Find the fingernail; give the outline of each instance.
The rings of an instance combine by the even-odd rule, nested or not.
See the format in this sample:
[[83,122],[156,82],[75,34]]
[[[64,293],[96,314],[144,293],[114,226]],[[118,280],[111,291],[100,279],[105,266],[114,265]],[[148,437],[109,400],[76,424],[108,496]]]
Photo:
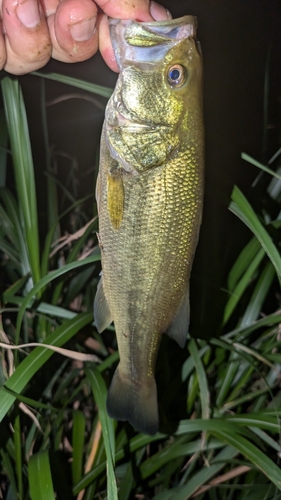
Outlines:
[[26,1],[18,5],[17,10],[17,15],[22,24],[28,28],[33,28],[40,24],[40,16],[39,11],[38,4],[36,0],[26,0]]
[[152,17],[153,17],[155,21],[159,21],[170,20],[172,19],[172,16],[169,10],[165,8],[161,5],[157,3],[152,0],[150,4],[150,13]]
[[70,27],[70,31],[72,38],[76,41],[86,41],[90,39],[93,35],[96,29],[96,16],[91,18],[75,24],[71,24]]

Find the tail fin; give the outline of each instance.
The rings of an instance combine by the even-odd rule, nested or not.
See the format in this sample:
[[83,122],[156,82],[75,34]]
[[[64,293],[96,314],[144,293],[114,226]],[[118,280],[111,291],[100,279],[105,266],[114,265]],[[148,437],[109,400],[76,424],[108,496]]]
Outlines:
[[109,416],[117,420],[123,421],[128,420],[130,423],[138,432],[151,435],[155,434],[158,430],[158,416],[157,393],[156,383],[154,378],[149,378],[145,385],[136,385],[121,373],[119,365],[116,370],[108,393],[107,402],[107,409]]

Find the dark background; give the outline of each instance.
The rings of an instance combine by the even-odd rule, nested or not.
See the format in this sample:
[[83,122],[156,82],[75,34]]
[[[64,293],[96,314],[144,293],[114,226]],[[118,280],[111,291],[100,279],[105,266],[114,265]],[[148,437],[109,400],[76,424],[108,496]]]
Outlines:
[[[232,264],[250,235],[249,231],[228,209],[232,188],[236,183],[254,206],[259,202],[263,179],[253,189],[252,184],[259,173],[256,168],[241,160],[240,155],[243,150],[260,161],[267,162],[279,145],[281,61],[281,6],[278,0],[196,0],[190,1],[164,0],[160,2],[169,9],[175,18],[189,13],[198,17],[198,38],[201,42],[204,60],[204,91],[206,146],[206,169],[204,217],[191,280],[191,333],[197,336],[208,337],[220,334],[217,326],[228,296],[226,290],[226,278]],[[78,167],[73,178],[79,198],[94,191],[95,168],[103,113],[93,102],[78,98],[62,101],[47,108],[49,139],[53,151],[60,152],[76,159]],[[38,201],[43,233],[47,202],[46,197],[45,154],[41,124],[42,120],[40,104],[41,80],[31,75],[20,77],[27,108],[39,191]],[[116,76],[107,67],[98,53],[91,60],[72,65],[51,61],[42,71],[61,73],[110,87],[114,86]],[[82,91],[46,80],[46,101],[70,94],[82,95]],[[263,111],[266,62],[270,49],[269,114],[265,136]],[[58,154],[58,176],[63,183],[70,169],[70,160]],[[101,106],[106,103],[105,99],[96,97]]]

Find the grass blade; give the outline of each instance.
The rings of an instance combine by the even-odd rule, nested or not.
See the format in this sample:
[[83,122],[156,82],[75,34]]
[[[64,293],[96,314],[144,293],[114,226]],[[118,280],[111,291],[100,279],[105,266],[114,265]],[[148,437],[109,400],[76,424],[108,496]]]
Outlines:
[[267,476],[269,480],[273,482],[280,491],[281,489],[281,477],[280,468],[267,456],[246,438],[237,432],[237,426],[227,426],[232,422],[221,419],[210,419],[208,420],[190,420],[182,421],[178,430],[177,434],[185,432],[204,431],[208,431],[228,444],[234,447],[238,450],[254,464],[257,468],[261,470],[263,474]]
[[[37,347],[22,361],[13,374],[8,380],[5,385],[6,389],[10,389],[16,393],[21,393],[21,392],[34,375],[41,367],[54,353],[48,349],[44,348],[44,343],[41,347]],[[61,346],[71,338],[82,328],[93,321],[93,313],[82,313],[75,318],[67,321],[56,329],[47,339],[46,344]],[[14,395],[5,391],[1,387],[0,392],[0,423],[16,399]]]
[[19,311],[17,321],[17,334],[16,343],[18,343],[20,333],[20,329],[23,317],[26,309],[31,299],[43,288],[49,283],[55,279],[71,271],[86,265],[91,264],[99,260],[100,260],[100,255],[94,255],[85,259],[67,264],[61,268],[51,272],[46,276],[41,279],[25,297]]
[[1,82],[5,111],[13,158],[15,178],[16,182],[19,203],[22,212],[26,242],[28,250],[29,261],[33,279],[33,283],[37,283],[40,278],[39,237],[37,213],[37,205],[33,162],[26,114],[22,93],[18,81],[5,76]]
[[258,267],[264,257],[265,253],[262,247],[256,255],[237,284],[230,297],[225,307],[224,313],[223,324],[225,325],[230,318],[234,310],[241,298],[244,292],[250,283],[252,278]]
[[49,451],[45,450],[37,453],[30,458],[28,466],[28,477],[29,481],[30,491],[31,500],[55,500],[55,494],[53,489],[53,485],[50,466],[48,452]]
[[24,229],[21,223],[19,211],[15,198],[13,196],[8,190],[0,188],[0,196],[3,201],[5,205],[5,209],[1,210],[1,222],[5,228],[6,237],[12,242],[13,248],[17,253],[18,258],[19,262],[19,267],[23,276],[29,274],[31,270],[29,257],[26,239],[24,233]]
[[251,299],[250,299],[241,321],[240,327],[244,327],[249,325],[253,323],[257,318],[261,310],[264,301],[267,295],[275,275],[275,271],[274,267],[270,261],[261,273],[253,293]]
[[192,338],[188,346],[190,353],[193,358],[198,380],[199,387],[200,391],[201,404],[202,410],[202,418],[207,420],[210,416],[210,396],[206,374],[202,361],[197,348],[196,341]]
[[254,236],[243,249],[232,267],[228,276],[228,289],[231,293],[234,290],[237,284],[260,249],[260,243]]
[[230,205],[230,210],[242,220],[249,228],[255,235],[266,252],[271,261],[275,268],[278,278],[281,284],[281,258],[279,253],[271,238],[265,229],[252,208],[240,190],[235,186],[232,193],[232,202]]
[[113,89],[88,82],[72,77],[55,73],[43,73],[35,71],[35,72],[31,73],[36,76],[63,83],[95,94],[108,98],[111,96]]
[[269,168],[259,162],[247,154],[246,153],[242,153],[241,156],[242,159],[253,165],[266,172],[280,180],[281,180],[281,176]]
[[4,469],[10,482],[11,493],[14,495],[14,498],[18,499],[17,490],[17,485],[15,475],[15,471],[14,464],[12,464],[10,456],[8,452],[6,452],[2,447],[1,452],[1,454],[2,462]]
[[106,409],[106,402],[107,390],[103,379],[100,373],[96,370],[91,370],[87,369],[86,373],[91,385],[94,397],[98,407],[100,420],[103,434],[103,438],[107,460],[107,485],[108,499],[113,500],[118,500],[117,486],[114,471],[115,449],[114,422],[108,415]]
[[73,450],[72,472],[73,484],[77,483],[81,480],[82,476],[83,456],[83,452],[85,437],[85,432],[86,420],[84,415],[81,411],[77,410],[73,412],[72,444]]
[[7,152],[8,138],[8,134],[7,127],[5,119],[4,110],[0,110],[0,189],[2,186],[2,188],[6,186],[6,179],[7,159]]
[[225,335],[225,339],[229,339],[235,337],[244,338],[244,337],[261,328],[268,327],[273,327],[279,323],[281,322],[281,313],[278,311],[276,312],[266,316],[263,318],[252,323],[251,325],[241,328],[240,327],[236,329],[231,331]]
[[[187,500],[201,487],[225,467],[227,461],[233,459],[237,455],[237,451],[234,447],[226,446],[217,456],[209,467],[204,467],[191,478],[188,483],[183,486],[173,489],[171,499],[174,500]],[[155,500],[157,500],[157,496],[156,494]]]
[[14,437],[15,457],[15,461],[16,469],[17,481],[19,499],[23,497],[23,479],[22,472],[23,474],[22,467],[22,451],[21,438],[21,434],[20,415],[18,414],[15,419],[14,426]]

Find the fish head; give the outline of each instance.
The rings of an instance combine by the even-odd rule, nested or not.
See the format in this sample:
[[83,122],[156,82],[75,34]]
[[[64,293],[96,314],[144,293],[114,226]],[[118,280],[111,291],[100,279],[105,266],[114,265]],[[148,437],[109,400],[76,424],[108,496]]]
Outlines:
[[[201,86],[201,54],[194,36],[195,25],[188,21],[191,16],[179,20],[151,23],[123,22],[123,31],[114,20],[112,31],[112,37],[119,66],[121,70],[115,90],[108,104],[106,113],[107,137],[112,156],[128,171],[136,173],[161,165],[178,154],[187,137],[190,111],[194,102],[198,103],[198,90]],[[115,42],[119,36],[119,43]]]

